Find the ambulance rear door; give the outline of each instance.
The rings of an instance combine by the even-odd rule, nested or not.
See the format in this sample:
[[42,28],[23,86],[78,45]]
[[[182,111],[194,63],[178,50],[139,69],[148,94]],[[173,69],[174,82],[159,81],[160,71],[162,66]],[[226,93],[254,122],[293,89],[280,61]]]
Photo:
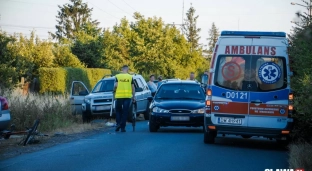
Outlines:
[[215,65],[212,66],[214,71],[213,78],[211,82],[211,89],[212,93],[211,102],[211,119],[213,124],[227,126],[244,127],[248,127],[249,105],[250,100],[249,97],[249,91],[243,90],[240,89],[240,83],[244,77],[244,73],[245,67],[249,67],[250,63],[245,59],[251,57],[240,53],[240,46],[250,46],[252,42],[252,39],[246,39],[241,36],[225,36],[219,38],[218,45],[218,49],[215,61]]
[[255,49],[255,53],[252,54],[251,67],[255,72],[255,79],[258,83],[258,89],[250,89],[250,97],[249,114],[248,127],[259,128],[265,128],[280,129],[285,128],[287,124],[288,112],[288,100],[289,90],[287,74],[287,47],[286,42],[288,41],[284,38],[276,37],[268,37],[264,38],[253,38],[253,45],[251,48]]

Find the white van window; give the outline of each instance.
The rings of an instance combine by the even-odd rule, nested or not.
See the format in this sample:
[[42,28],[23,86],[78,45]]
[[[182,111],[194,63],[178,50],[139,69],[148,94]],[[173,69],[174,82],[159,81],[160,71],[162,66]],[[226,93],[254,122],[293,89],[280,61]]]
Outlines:
[[242,57],[223,56],[218,58],[217,62],[217,66],[215,76],[215,85],[234,90],[239,90],[239,84],[242,80],[244,76],[243,70],[245,69],[245,59]]
[[259,87],[260,91],[267,91],[279,89],[288,87],[287,86],[286,67],[286,63],[285,58],[281,57],[273,57],[275,58],[269,57],[257,57],[256,64],[256,75],[259,82]]
[[238,91],[270,91],[279,89],[287,87],[286,76],[286,65],[284,57],[271,57],[253,56],[247,55],[245,56],[219,56],[217,62],[216,72],[214,77],[214,81],[215,85],[225,88]]

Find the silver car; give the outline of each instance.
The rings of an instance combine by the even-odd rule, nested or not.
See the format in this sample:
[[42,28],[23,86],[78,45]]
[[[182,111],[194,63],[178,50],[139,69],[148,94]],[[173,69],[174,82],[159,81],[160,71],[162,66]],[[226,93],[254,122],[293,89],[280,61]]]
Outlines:
[[11,117],[10,112],[7,99],[1,96],[0,97],[0,131],[2,131],[8,128],[9,123],[10,125]]
[[[110,117],[111,109],[112,111],[112,117],[115,117],[115,99],[113,103],[113,89],[115,82],[115,76],[111,76],[107,77],[103,77],[95,86],[91,92],[90,92],[82,81],[74,81],[72,84],[70,99],[72,107],[73,114],[77,115],[81,114],[82,116],[83,122],[88,121],[94,116]],[[149,107],[150,103],[147,98],[152,95],[150,91],[146,82],[142,76],[134,73],[133,78],[136,92],[135,93],[137,103],[134,110],[138,115],[143,113],[145,120],[149,120]],[[129,115],[128,120],[132,122],[132,116]]]

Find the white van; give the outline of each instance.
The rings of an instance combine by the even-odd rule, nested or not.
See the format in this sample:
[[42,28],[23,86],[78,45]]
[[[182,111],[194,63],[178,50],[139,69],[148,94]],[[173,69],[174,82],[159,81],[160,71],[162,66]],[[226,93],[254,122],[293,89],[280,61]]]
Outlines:
[[289,68],[289,60],[287,52],[288,43],[285,32],[262,32],[240,31],[222,31],[214,50],[213,56],[211,60],[209,77],[207,89],[204,139],[204,143],[214,143],[217,134],[228,135],[239,135],[245,138],[249,138],[253,136],[261,136],[275,139],[279,142],[284,142],[289,140],[289,134],[292,129],[293,123],[292,115],[293,109],[293,95],[290,89],[290,77],[292,73]]

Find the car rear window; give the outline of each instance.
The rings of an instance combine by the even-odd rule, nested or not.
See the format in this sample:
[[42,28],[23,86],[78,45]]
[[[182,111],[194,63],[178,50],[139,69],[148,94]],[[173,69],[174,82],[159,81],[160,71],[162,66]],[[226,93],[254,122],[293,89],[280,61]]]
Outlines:
[[101,80],[101,81],[97,83],[92,92],[94,93],[103,92],[112,92],[113,90],[115,81],[113,80]]
[[205,99],[205,95],[203,89],[203,88],[198,85],[192,84],[185,84],[181,83],[183,84],[163,84],[157,92],[156,96],[154,97],[157,99],[186,99],[203,100]]
[[242,56],[220,56],[218,57],[216,70],[214,78],[214,84],[218,86],[233,90],[242,91],[271,91],[284,88],[287,86],[286,67],[286,62],[284,57],[257,56],[246,55]]

